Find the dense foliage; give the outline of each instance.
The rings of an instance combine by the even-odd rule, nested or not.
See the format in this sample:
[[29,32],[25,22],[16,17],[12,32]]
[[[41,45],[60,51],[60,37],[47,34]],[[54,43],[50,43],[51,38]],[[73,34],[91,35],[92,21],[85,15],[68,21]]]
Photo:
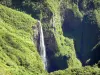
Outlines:
[[25,14],[11,9],[3,6],[1,4],[0,7],[0,74],[3,75],[34,75],[32,74],[38,75],[38,74],[43,72],[43,67],[41,62],[42,62],[38,53],[37,54],[37,49],[34,44],[32,40],[33,33],[32,28],[33,25],[36,25],[36,20],[35,20],[28,15]]

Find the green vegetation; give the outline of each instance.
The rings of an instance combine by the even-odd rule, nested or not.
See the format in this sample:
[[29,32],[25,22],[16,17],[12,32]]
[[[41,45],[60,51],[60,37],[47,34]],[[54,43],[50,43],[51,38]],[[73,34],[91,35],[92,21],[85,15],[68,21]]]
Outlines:
[[[100,41],[100,0],[17,0],[0,0],[0,4],[4,4],[0,6],[0,75],[68,75],[98,75],[100,74],[100,70],[99,65],[98,66],[97,63],[100,59],[99,55],[100,45],[99,46]],[[38,52],[35,44],[33,41],[34,32],[31,27],[37,24],[37,20],[34,19],[37,19],[41,21],[43,26],[44,33],[45,43],[47,49],[47,53],[48,61],[50,66],[49,67],[54,70],[51,70],[51,71],[51,73],[47,73],[47,72],[43,70],[43,64]],[[82,63],[87,65],[92,62],[93,61],[92,65],[96,64],[97,66],[92,67],[93,66],[90,66],[82,67]],[[64,32],[63,26],[65,27],[65,31]],[[10,9],[13,8],[14,10]],[[52,72],[52,71],[56,71],[54,72]],[[12,7],[10,8],[7,7]],[[20,11],[15,11],[18,10]],[[22,11],[24,12],[19,12]]]
[[95,7],[96,8],[100,8],[100,0],[93,0]]
[[[63,36],[62,25],[61,27],[62,23],[61,21],[63,21],[61,19],[62,15],[61,17],[60,12],[63,10],[60,9],[61,3],[59,0],[55,1],[51,0],[50,1],[48,0],[46,1],[49,8],[50,8],[54,15],[53,17],[54,17],[55,24],[55,28],[56,30],[52,33],[54,33],[57,44],[58,50],[57,48],[57,53],[55,53],[55,57],[63,56],[62,57],[66,56],[68,59],[66,59],[66,63],[68,66],[69,67],[80,67],[81,65],[80,61],[76,58],[75,50],[74,47],[73,40],[67,37]],[[57,62],[58,62],[60,61],[55,62],[57,63],[58,64]],[[59,63],[59,64],[59,65],[61,64]]]
[[13,10],[4,6],[0,5],[0,74],[3,75],[39,75],[43,73],[44,72],[43,69],[43,64],[40,62],[42,62],[38,53],[37,54],[37,50],[33,42],[32,41],[33,34],[32,27],[34,25],[36,25],[36,20],[35,20],[28,15],[24,14],[24,13]]
[[52,73],[49,74],[51,75],[99,75],[100,73],[100,69],[96,68],[98,67],[93,68],[95,67],[85,66],[87,67],[77,68],[71,68],[61,71],[63,70],[56,71]]

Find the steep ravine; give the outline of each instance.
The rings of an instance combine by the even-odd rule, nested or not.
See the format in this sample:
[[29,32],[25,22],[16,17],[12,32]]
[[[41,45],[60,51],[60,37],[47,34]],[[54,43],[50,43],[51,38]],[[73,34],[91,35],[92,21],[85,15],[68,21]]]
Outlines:
[[[97,17],[96,19],[97,14],[95,13],[94,6],[92,6],[93,2],[92,1],[88,2],[87,0],[87,5],[86,3],[87,8],[85,8],[81,6],[80,5],[79,3],[78,7],[78,9],[76,5],[76,9],[75,11],[71,9],[67,8],[66,9],[64,13],[65,13],[64,16],[64,21],[62,27],[64,35],[65,36],[71,38],[75,39],[74,40],[74,44],[77,57],[81,62],[83,66],[88,65],[92,65],[96,63],[100,60],[99,56],[100,55],[95,52],[96,50],[94,50],[94,47],[96,47],[95,45],[97,44],[99,40],[98,41],[99,31],[99,27],[98,29],[99,24],[97,22]],[[78,16],[78,14],[82,14],[82,18],[81,16]],[[97,47],[97,51],[99,52],[98,49]],[[82,9],[83,8],[85,9]],[[77,10],[79,11],[76,11]]]
[[91,58],[92,48],[97,44],[98,40],[95,39],[98,39],[98,34],[97,36],[98,32],[98,29],[97,24],[91,24],[91,19],[89,22],[89,17],[90,19],[89,15],[92,13],[90,13],[84,16],[82,21],[79,19],[77,19],[70,16],[74,15],[70,13],[69,15],[68,13],[68,18],[64,20],[66,21],[64,22],[62,27],[63,29],[64,34],[66,37],[73,38],[74,39],[74,43],[77,56],[81,61],[83,65],[85,65],[89,63],[85,61],[89,60]]
[[[72,39],[68,37],[63,36],[63,32],[61,27],[62,23],[62,20],[60,12],[61,2],[64,1],[62,2],[67,3],[70,1],[60,0],[62,1],[56,0],[58,1],[50,0],[33,1],[29,0],[30,1],[26,0],[20,1],[18,0],[17,4],[15,0],[12,1],[10,0],[13,3],[9,4],[7,1],[5,4],[5,1],[1,1],[1,3],[12,8],[22,10],[20,11],[24,11],[29,14],[30,14],[36,19],[42,20],[41,21],[43,26],[44,38],[46,47],[48,62],[49,60],[49,71],[51,72],[57,70],[63,70],[69,67],[80,67],[81,65],[80,61],[76,58],[75,50],[74,48],[73,39]],[[36,35],[37,38],[34,39],[38,40],[38,38]],[[37,44],[37,48],[39,48],[38,46]],[[36,41],[38,42],[40,41]],[[36,33],[37,35],[37,32]],[[51,44],[52,43],[54,44]]]
[[[66,3],[63,2],[65,1],[62,1],[59,7],[61,8],[60,14],[58,13],[60,11],[56,9],[56,11],[51,10],[52,7],[53,6],[45,8],[50,12],[46,13],[44,9],[43,13],[44,12],[42,15],[49,15],[46,17],[42,17],[43,28],[44,30],[44,35],[46,47],[47,56],[49,65],[48,64],[49,68],[48,67],[49,72],[62,69],[62,70],[68,68],[68,67],[73,65],[74,63],[72,62],[74,57],[75,58],[77,59],[73,60],[77,62],[77,60],[78,58],[81,62],[83,66],[91,64],[91,57],[93,53],[92,52],[93,47],[98,43],[98,40],[95,39],[98,39],[98,29],[95,18],[95,14],[94,14],[93,10],[86,11],[88,13],[84,13],[83,15],[82,10],[83,12],[87,9],[82,9],[83,7],[79,5],[74,4],[73,3],[71,8],[67,7],[69,6],[65,7]],[[60,41],[62,41],[63,38],[69,38],[69,40],[72,39],[74,40],[74,43],[72,47],[73,48],[75,49],[76,54],[73,52],[67,52],[69,50],[70,51],[74,49],[71,49],[66,48],[64,47],[70,42],[65,43],[65,40],[64,42],[65,44],[64,44]],[[65,53],[64,55],[63,52],[65,50],[67,50]],[[94,20],[95,24],[91,22],[93,22]],[[63,46],[65,49],[63,51]],[[66,47],[70,47],[68,46],[66,46]],[[72,54],[72,56],[69,55]],[[60,42],[58,43],[59,40]],[[56,55],[59,54],[58,56]],[[56,12],[57,10],[58,12]],[[58,21],[59,19],[59,23]],[[60,40],[59,39],[60,36]],[[60,45],[61,42],[61,46]],[[66,9],[63,9],[64,8]],[[58,17],[60,18],[57,18]],[[59,25],[60,24],[62,25]],[[67,40],[68,42],[68,39]],[[72,46],[72,43],[71,44]],[[60,63],[57,63],[58,62]],[[70,64],[72,65],[69,65]]]
[[[60,1],[54,2],[56,1],[51,1],[51,2],[47,0],[43,5],[46,6],[42,11],[41,15],[43,15],[40,18],[43,25],[44,39],[46,47],[46,50],[48,62],[48,72],[52,72],[58,70],[63,70],[70,67],[80,67],[82,62],[82,64],[83,66],[88,65],[92,65],[98,62],[93,62],[96,59],[91,55],[94,55],[93,51],[92,51],[94,46],[98,43],[98,32],[99,34],[98,24],[96,22],[95,14],[93,8],[94,10],[94,6],[92,7],[90,6],[94,3],[91,1],[81,1],[79,0],[79,2],[77,1]],[[83,3],[86,2],[87,7],[83,7],[86,5],[81,5],[79,4]],[[54,9],[53,5],[58,4]],[[96,60],[98,61],[100,59]],[[81,60],[81,64],[80,62]],[[72,39],[74,40],[71,40]],[[73,62],[74,61],[76,62]]]
[[[95,67],[97,68],[86,66],[87,65],[94,65],[96,62],[96,65],[100,59],[99,51],[100,53],[100,42],[99,44],[100,38],[100,21],[99,16],[100,10],[98,6],[100,4],[99,0],[56,0],[22,0],[17,2],[17,4],[15,0],[10,0],[8,1],[13,3],[9,4],[6,0],[2,0],[0,3],[15,9],[18,9],[19,11],[23,11],[27,13],[27,14],[31,14],[32,17],[41,21],[44,35],[44,41],[46,49],[46,56],[48,64],[48,68],[47,71],[50,72],[51,72],[51,75],[56,75],[60,74],[64,75],[69,74],[81,74],[81,72],[86,73],[90,71],[91,75],[95,73],[98,68],[99,70],[98,65]],[[39,75],[42,72],[44,74],[46,71],[44,73],[43,66],[43,61],[42,57],[40,60],[41,55],[40,44],[39,29],[37,23],[34,23],[31,30],[31,26],[29,29],[30,30],[34,33],[30,36],[35,40],[33,42],[35,43],[34,47],[35,49],[34,49],[33,53],[36,52],[37,54],[33,54],[32,57],[33,58],[36,58],[34,62],[26,63],[29,62],[30,58],[24,63],[25,60],[22,57],[22,60],[19,59],[23,67],[24,65],[26,70],[28,65],[29,66],[28,70],[31,71],[36,74]],[[23,20],[24,18],[21,20],[22,22],[19,21],[18,24],[15,22],[14,22],[16,26],[19,25],[18,27],[21,26],[22,25],[22,30],[24,26],[24,25],[20,24],[21,22],[26,23],[25,25],[26,25],[25,31],[27,31],[28,25],[30,26],[30,23],[28,24],[24,21]],[[12,17],[10,21],[13,21],[12,19],[15,17]],[[7,21],[9,21],[5,18],[3,18]],[[34,66],[36,66],[37,69],[36,70]],[[82,67],[82,65],[85,66],[87,67]],[[10,15],[6,13],[9,17]],[[27,51],[27,47],[25,50]],[[28,55],[31,55],[31,51],[30,54]],[[12,25],[13,22],[11,22]],[[30,38],[29,35],[28,38]],[[36,47],[38,48],[36,49],[35,47]],[[31,60],[33,61],[35,59]],[[5,15],[0,15],[3,16]],[[29,48],[30,50],[30,45]],[[40,54],[40,58],[39,56]],[[38,62],[37,60],[38,58]],[[39,74],[38,73],[39,70]]]

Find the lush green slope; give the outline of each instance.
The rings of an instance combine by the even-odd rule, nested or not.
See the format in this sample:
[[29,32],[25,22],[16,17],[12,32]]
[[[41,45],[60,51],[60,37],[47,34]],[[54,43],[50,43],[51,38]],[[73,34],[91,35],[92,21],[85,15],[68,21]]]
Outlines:
[[86,66],[87,67],[75,68],[69,68],[65,70],[61,71],[63,70],[56,71],[52,73],[48,74],[51,75],[100,75],[100,69],[96,67],[92,67]]
[[44,65],[40,62],[42,62],[38,53],[37,54],[37,50],[32,40],[33,39],[33,35],[32,26],[36,25],[36,20],[35,20],[28,15],[24,14],[24,13],[13,10],[9,8],[5,7],[1,5],[0,6],[0,75],[37,75],[41,73],[41,75],[42,75],[43,70],[43,66],[41,65]]

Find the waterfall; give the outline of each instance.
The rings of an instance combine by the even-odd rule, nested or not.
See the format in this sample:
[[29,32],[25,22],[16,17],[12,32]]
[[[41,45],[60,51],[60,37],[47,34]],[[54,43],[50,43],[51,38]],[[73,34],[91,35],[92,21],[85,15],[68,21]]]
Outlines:
[[47,65],[46,52],[44,41],[44,37],[43,33],[42,26],[40,21],[38,21],[38,25],[39,31],[38,30],[39,34],[39,39],[40,43],[39,41],[40,45],[39,48],[40,52],[40,55],[43,61],[44,65],[44,69],[46,70],[47,69]]

